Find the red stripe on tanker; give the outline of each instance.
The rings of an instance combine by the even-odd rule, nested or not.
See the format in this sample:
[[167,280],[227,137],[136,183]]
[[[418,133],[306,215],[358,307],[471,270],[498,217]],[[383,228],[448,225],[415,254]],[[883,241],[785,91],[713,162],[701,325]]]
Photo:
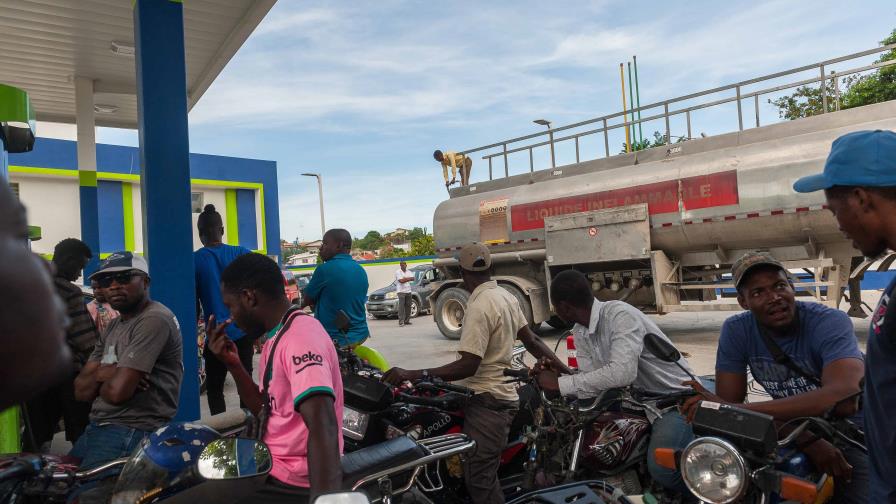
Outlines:
[[513,232],[544,228],[545,217],[644,203],[648,203],[648,210],[650,215],[679,212],[679,202],[685,211],[720,206],[739,204],[737,177],[736,169],[707,175],[679,179],[536,202],[512,205],[510,212]]

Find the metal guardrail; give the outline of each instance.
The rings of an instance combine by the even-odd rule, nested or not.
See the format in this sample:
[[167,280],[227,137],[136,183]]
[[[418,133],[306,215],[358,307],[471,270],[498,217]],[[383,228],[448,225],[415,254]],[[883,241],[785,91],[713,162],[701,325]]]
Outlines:
[[[501,148],[500,152],[483,155],[481,159],[487,159],[489,163],[489,180],[493,180],[493,158],[504,157],[504,177],[509,177],[508,155],[529,150],[530,172],[534,172],[533,148],[551,146],[551,168],[556,167],[554,148],[557,143],[571,140],[575,143],[576,163],[581,162],[579,139],[586,136],[603,133],[605,157],[610,157],[609,130],[640,125],[647,122],[661,119],[665,121],[665,134],[666,146],[672,143],[670,118],[682,114],[686,115],[687,139],[692,139],[691,112],[733,102],[737,102],[738,130],[744,131],[743,101],[753,98],[755,107],[755,126],[760,128],[759,105],[759,96],[789,89],[819,83],[822,97],[822,113],[827,113],[829,105],[829,97],[825,81],[834,81],[835,111],[840,109],[840,94],[838,80],[843,77],[896,64],[896,60],[884,61],[836,72],[825,73],[825,68],[835,64],[895,49],[896,43],[812,64],[686,95],[575,123],[459,152],[467,157],[471,154]],[[818,69],[819,76],[744,93],[743,87],[808,71]],[[672,110],[671,105],[692,99],[733,90],[733,96]],[[601,127],[555,138],[555,133],[583,127],[598,123]],[[660,107],[664,110],[660,113],[629,120],[628,116]],[[547,140],[508,149],[509,145],[547,136]],[[621,122],[612,125],[607,122],[617,118],[623,118]]]

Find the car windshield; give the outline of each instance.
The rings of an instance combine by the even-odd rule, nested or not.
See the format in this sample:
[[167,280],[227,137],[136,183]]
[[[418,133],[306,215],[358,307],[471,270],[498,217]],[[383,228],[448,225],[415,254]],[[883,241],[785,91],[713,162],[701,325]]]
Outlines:
[[296,278],[297,286],[298,284],[299,288],[303,288],[307,286],[308,285],[310,281],[310,277],[308,276],[301,276]]

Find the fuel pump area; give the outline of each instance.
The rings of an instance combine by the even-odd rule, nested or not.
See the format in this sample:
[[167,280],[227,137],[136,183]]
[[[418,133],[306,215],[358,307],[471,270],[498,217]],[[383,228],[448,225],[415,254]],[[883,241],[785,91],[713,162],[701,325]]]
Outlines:
[[[9,182],[8,153],[40,151],[40,139],[35,145],[36,121],[77,124],[77,176],[81,239],[95,252],[84,273],[85,278],[98,267],[100,244],[96,126],[137,129],[139,133],[139,174],[142,223],[136,223],[132,232],[142,234],[143,253],[148,260],[152,282],[151,296],[171,309],[179,321],[185,356],[197,354],[195,286],[193,260],[194,240],[187,114],[273,6],[276,0],[227,0],[184,2],[177,0],[143,0],[115,2],[96,0],[58,0],[43,2],[0,1],[4,28],[0,32],[3,64],[0,68],[0,179]],[[177,420],[194,420],[200,417],[197,359],[185,358]],[[266,213],[262,207],[262,221],[276,234],[280,230],[276,203]],[[279,240],[260,239],[258,247],[270,255],[279,256]],[[4,432],[17,413],[13,411],[0,416]],[[276,183],[271,189],[276,198]]]

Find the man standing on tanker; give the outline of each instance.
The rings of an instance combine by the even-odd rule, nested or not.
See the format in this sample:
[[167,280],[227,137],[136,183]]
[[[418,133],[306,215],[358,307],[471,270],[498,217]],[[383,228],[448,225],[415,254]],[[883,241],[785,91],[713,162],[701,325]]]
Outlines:
[[[469,178],[472,166],[472,160],[464,155],[449,151],[443,152],[437,149],[434,153],[434,158],[442,164],[446,188],[455,183],[458,171],[460,171],[460,182],[461,186],[465,186],[469,184]],[[449,167],[451,171],[452,177],[449,182],[448,175]]]
[[489,250],[482,243],[470,243],[462,248],[457,257],[464,287],[471,293],[467,305],[458,351],[460,359],[435,369],[411,370],[391,368],[382,379],[391,384],[437,378],[447,381],[465,380],[463,384],[476,392],[464,408],[465,418],[463,432],[476,442],[477,448],[464,465],[464,478],[467,489],[474,504],[503,504],[504,497],[497,475],[501,454],[506,444],[511,424],[519,406],[519,399],[514,385],[507,383],[502,371],[510,368],[514,340],[518,338],[535,357],[549,360],[556,369],[571,372],[532,331],[516,298],[491,278],[491,260]]

